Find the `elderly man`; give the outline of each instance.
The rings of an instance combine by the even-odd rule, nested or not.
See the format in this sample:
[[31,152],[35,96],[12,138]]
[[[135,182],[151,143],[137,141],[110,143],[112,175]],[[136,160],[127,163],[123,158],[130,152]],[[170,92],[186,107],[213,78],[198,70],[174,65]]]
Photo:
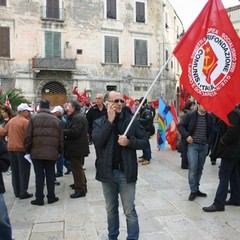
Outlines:
[[24,138],[24,134],[28,124],[30,115],[30,111],[33,111],[33,109],[29,107],[27,103],[23,103],[18,106],[17,111],[18,111],[18,115],[9,120],[5,127],[0,130],[0,136],[8,136],[8,148],[11,165],[12,175],[12,184],[15,196],[20,199],[24,199],[29,198],[33,196],[33,194],[29,194],[27,191],[29,183],[30,173],[30,164],[24,157],[25,153],[24,142],[23,144]]
[[87,137],[88,127],[88,123],[86,118],[81,112],[80,114],[81,107],[78,102],[74,101],[69,105],[67,113],[68,117],[68,121],[67,128],[63,130],[65,139],[66,148],[66,152],[65,154],[68,159],[70,159],[71,168],[73,176],[74,182],[71,186],[76,192],[70,195],[71,198],[76,198],[85,197],[87,192],[87,182],[84,171],[83,167],[84,163],[84,158],[89,155],[88,135]]
[[36,199],[30,202],[31,204],[40,206],[44,205],[44,192],[43,194],[45,178],[46,176],[47,196],[49,205],[59,200],[55,195],[55,166],[56,160],[59,155],[63,150],[63,134],[62,127],[60,121],[56,117],[52,115],[49,109],[50,104],[48,100],[44,99],[40,101],[40,109],[36,115],[32,116],[29,122],[26,132],[24,142],[25,147],[28,153],[30,153],[34,168],[35,174],[36,194],[35,192]]
[[102,182],[103,192],[106,204],[108,227],[108,232],[109,239],[117,239],[119,234],[119,208],[118,195],[120,195],[125,216],[126,216],[128,239],[136,240],[139,239],[139,230],[138,217],[135,208],[135,195],[138,167],[136,154],[136,150],[143,149],[150,145],[147,134],[136,118],[134,121],[125,137],[123,134],[132,118],[132,115],[126,111],[122,110],[124,101],[121,93],[112,90],[106,97],[108,102],[107,111],[107,115],[95,120],[93,127],[93,142],[96,148],[102,154],[99,154],[96,169],[97,167],[96,179]]
[[105,106],[103,102],[104,100],[104,98],[102,94],[98,93],[96,96],[96,104],[91,107],[88,111],[86,115],[86,117],[88,121],[88,128],[89,140],[89,144],[92,144],[92,134],[93,122],[98,118],[104,115],[106,115],[107,111]]

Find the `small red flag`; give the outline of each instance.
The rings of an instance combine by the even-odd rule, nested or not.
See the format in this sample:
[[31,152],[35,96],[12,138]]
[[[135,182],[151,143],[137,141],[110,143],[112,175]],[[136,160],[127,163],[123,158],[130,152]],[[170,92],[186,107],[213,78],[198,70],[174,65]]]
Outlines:
[[5,104],[5,106],[9,106],[7,107],[12,108],[11,105],[10,101],[8,97],[8,95],[6,95]]
[[177,127],[178,121],[177,112],[173,100],[171,103],[171,110],[170,110],[173,116],[173,119],[171,123],[167,129],[166,132],[166,140],[167,140],[169,145],[170,145],[172,150],[176,150],[177,146],[177,140],[178,134]]
[[205,107],[207,111],[210,111],[229,124],[227,117],[227,114],[233,109],[240,100],[240,93],[239,95],[240,83],[239,79],[240,73],[240,40],[235,30],[221,1],[222,0],[209,0],[199,15],[182,38],[174,50],[174,54],[180,63],[182,68],[182,74],[180,80],[180,84],[182,84],[193,97]]
[[81,95],[78,91],[78,87],[76,86],[75,86],[72,92],[73,94],[77,95],[78,99],[78,100],[82,102],[83,106],[85,106],[88,101],[87,97],[87,93],[85,90]]
[[134,99],[133,99],[128,96],[124,94],[123,97],[126,102],[126,105],[128,105],[128,107],[132,108],[135,102]]

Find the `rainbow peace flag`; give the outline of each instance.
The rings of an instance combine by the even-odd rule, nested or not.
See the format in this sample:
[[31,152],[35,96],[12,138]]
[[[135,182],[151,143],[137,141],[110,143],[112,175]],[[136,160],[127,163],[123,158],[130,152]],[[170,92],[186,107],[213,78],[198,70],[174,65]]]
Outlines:
[[173,116],[171,112],[171,107],[166,105],[162,98],[160,96],[159,100],[159,104],[157,120],[158,125],[157,138],[157,144],[159,149],[162,150],[165,148],[166,136],[166,130],[171,123],[173,119]]

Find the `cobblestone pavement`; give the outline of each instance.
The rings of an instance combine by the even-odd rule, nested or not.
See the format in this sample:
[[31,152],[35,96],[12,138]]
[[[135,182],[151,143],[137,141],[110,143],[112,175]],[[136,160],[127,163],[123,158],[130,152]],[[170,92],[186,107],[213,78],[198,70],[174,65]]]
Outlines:
[[[202,207],[211,205],[213,201],[218,183],[218,168],[220,160],[217,161],[217,165],[212,166],[208,157],[202,178],[200,189],[208,194],[207,198],[202,198],[198,197],[192,202],[188,201],[189,189],[187,179],[187,170],[180,169],[180,157],[178,152],[172,151],[168,145],[164,151],[158,151],[156,147],[156,138],[151,139],[152,151],[152,157],[151,164],[143,166],[139,164],[139,174],[136,197],[136,206],[139,217],[140,227],[140,240],[238,240],[240,239],[240,207],[227,206],[224,212],[208,213],[202,212]],[[22,200],[16,199],[12,191],[11,182],[11,175],[4,174],[4,178],[7,191],[4,195],[8,208],[13,230],[13,239],[18,240],[107,240],[107,230],[106,213],[101,184],[95,180],[95,154],[93,146],[91,144],[91,155],[85,159],[86,174],[88,181],[88,192],[86,198],[71,199],[69,196],[72,192],[69,186],[73,181],[71,174],[58,178],[61,186],[56,186],[56,196],[61,199],[54,204],[48,205],[45,200],[45,206],[34,206],[29,203],[34,198]],[[126,240],[126,229],[125,218],[122,211],[122,207],[120,207],[120,233],[119,240]],[[29,193],[35,193],[34,182],[34,173],[32,168],[31,177],[29,187]],[[142,151],[138,151],[138,156],[142,155]]]

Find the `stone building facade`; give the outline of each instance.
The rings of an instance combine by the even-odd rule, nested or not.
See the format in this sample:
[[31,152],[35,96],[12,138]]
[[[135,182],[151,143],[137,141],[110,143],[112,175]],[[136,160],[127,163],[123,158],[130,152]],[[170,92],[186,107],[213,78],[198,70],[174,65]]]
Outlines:
[[226,9],[231,20],[235,29],[239,36],[240,38],[240,5],[236,5],[238,6],[234,6]]
[[[175,11],[167,0],[56,0],[0,0],[0,83],[4,89],[11,87],[21,90],[23,95],[30,101],[38,102],[43,97],[49,99],[52,105],[61,104],[73,98],[72,89],[77,86],[80,93],[86,90],[90,101],[94,101],[95,94],[99,92],[104,93],[109,90],[116,89],[133,98],[138,98],[144,95],[166,61],[170,56],[183,31],[183,25]],[[164,69],[149,95],[148,100],[156,99],[162,94],[166,100],[177,99],[177,82],[181,71],[176,59],[172,58]]]

